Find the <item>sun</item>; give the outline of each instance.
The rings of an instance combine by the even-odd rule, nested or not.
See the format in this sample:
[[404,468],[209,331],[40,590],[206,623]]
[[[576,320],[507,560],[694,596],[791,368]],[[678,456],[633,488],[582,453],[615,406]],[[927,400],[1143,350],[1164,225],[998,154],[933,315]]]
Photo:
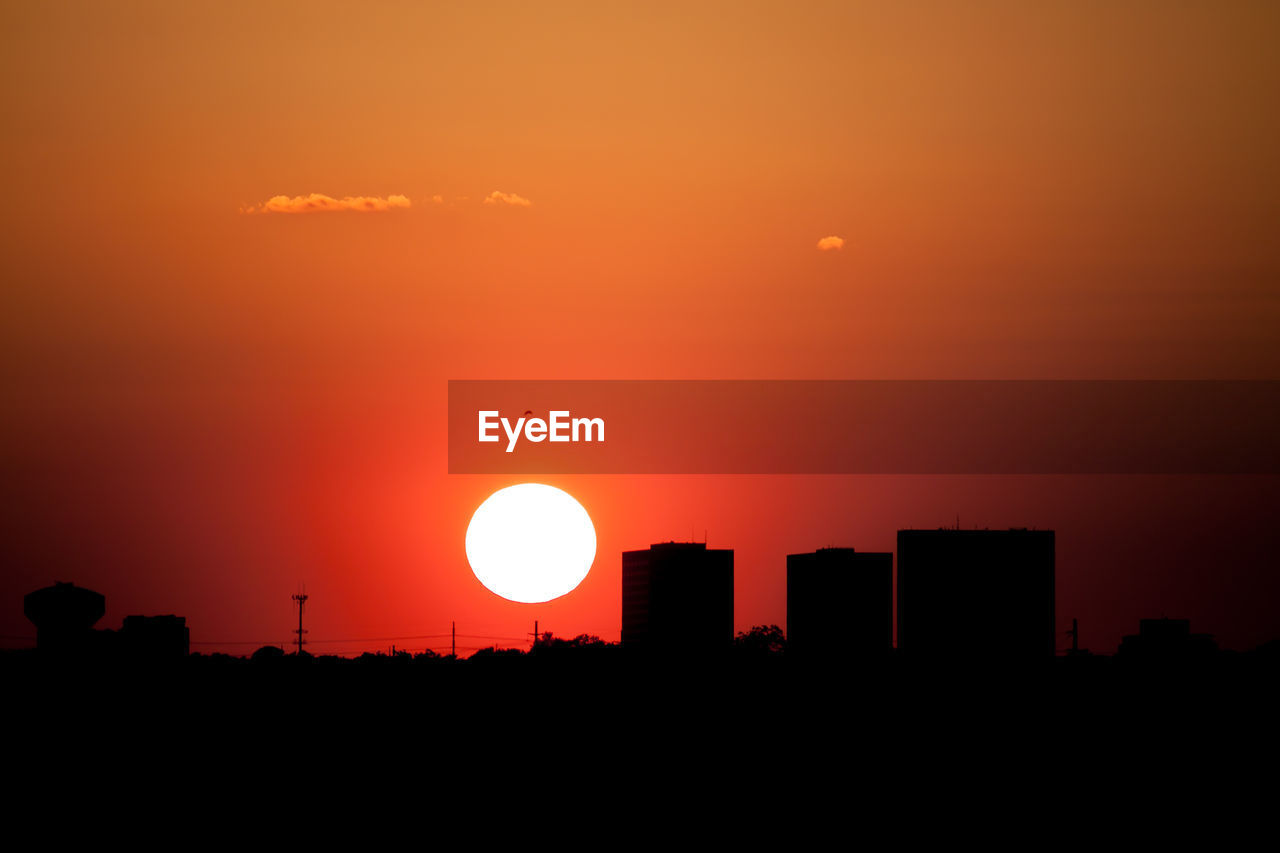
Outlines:
[[493,493],[475,511],[467,528],[465,544],[468,561],[477,579],[489,590],[508,600],[524,603],[539,603],[561,597],[576,588],[587,575],[593,563],[597,544],[594,526],[584,507],[566,491],[544,484],[526,483],[503,488]]

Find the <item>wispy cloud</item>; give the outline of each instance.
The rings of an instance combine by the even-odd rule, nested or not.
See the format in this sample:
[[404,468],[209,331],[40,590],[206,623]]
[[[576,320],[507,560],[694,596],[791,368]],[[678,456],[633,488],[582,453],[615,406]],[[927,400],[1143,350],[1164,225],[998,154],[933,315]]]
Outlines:
[[527,207],[533,205],[530,200],[513,193],[506,193],[495,190],[483,201],[487,204],[503,204]]
[[817,249],[821,251],[837,251],[842,249],[845,243],[844,239],[838,236],[833,236],[822,237],[817,243]]
[[311,195],[290,197],[282,195],[272,197],[262,204],[241,208],[241,212],[247,214],[270,213],[285,213],[290,214],[353,211],[358,212],[380,212],[411,207],[411,200],[403,195],[392,195],[385,197],[350,196],[339,199],[313,192]]

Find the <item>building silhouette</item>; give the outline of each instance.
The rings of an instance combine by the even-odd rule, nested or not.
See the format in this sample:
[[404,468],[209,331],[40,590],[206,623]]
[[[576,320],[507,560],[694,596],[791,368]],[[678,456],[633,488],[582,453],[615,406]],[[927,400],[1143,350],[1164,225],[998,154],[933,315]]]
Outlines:
[[153,616],[127,616],[120,631],[94,629],[95,625],[105,613],[105,597],[100,593],[69,583],[59,583],[34,591],[24,596],[24,614],[37,628],[37,651],[40,655],[72,659],[81,658],[151,661],[182,659],[189,653],[189,632],[185,618],[173,615]]
[[134,657],[157,660],[162,659],[179,659],[189,654],[189,630],[184,617],[171,615],[149,616],[131,615],[124,619],[120,637],[124,652]]
[[1140,659],[1148,661],[1172,661],[1211,656],[1218,651],[1217,645],[1210,634],[1191,634],[1189,619],[1139,619],[1139,634],[1123,636],[1117,655],[1127,659]]
[[729,648],[733,639],[733,551],[729,549],[708,549],[704,543],[668,543],[653,544],[649,549],[623,552],[622,629],[621,638],[624,645],[633,648],[658,651],[709,652]]
[[915,657],[962,656],[992,658],[1053,656],[1056,648],[1055,607],[1055,532],[1022,529],[994,530],[939,529],[935,530],[899,530],[897,540],[897,638],[899,651]]
[[888,653],[893,643],[893,555],[889,553],[857,552],[852,548],[823,548],[815,552],[787,555],[787,645],[789,653],[802,657],[841,655],[863,656]]
[[24,615],[35,625],[37,632],[37,647],[43,654],[72,655],[83,654],[100,646],[101,635],[93,627],[105,614],[105,597],[100,593],[69,583],[58,582],[51,586],[34,591],[24,596]]

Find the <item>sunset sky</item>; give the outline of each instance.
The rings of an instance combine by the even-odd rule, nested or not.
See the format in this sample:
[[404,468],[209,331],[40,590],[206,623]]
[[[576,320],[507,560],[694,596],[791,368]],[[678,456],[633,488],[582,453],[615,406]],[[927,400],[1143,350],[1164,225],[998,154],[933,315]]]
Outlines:
[[[600,546],[593,571],[575,593],[544,606],[509,603],[484,590],[465,563],[463,532],[476,505],[511,478],[446,474],[446,395],[448,379],[1280,378],[1280,5],[1272,2],[733,3],[9,3],[0,14],[5,194],[0,213],[3,535],[0,635],[30,637],[22,594],[61,579],[107,595],[106,628],[132,613],[186,615],[194,644],[192,650],[242,652],[291,638],[291,595],[305,581],[313,640],[448,634],[521,637],[533,628],[618,639],[622,550],[689,536],[735,550],[737,628],[785,620],[785,555],[829,544],[892,551],[898,527],[1033,526],[1057,529],[1059,628],[1079,616],[1083,644],[1108,653],[1142,616],[1182,616],[1237,649],[1279,637],[1280,477],[565,477],[546,480],[576,495],[594,518]],[[385,649],[390,642],[316,644],[314,652]]]

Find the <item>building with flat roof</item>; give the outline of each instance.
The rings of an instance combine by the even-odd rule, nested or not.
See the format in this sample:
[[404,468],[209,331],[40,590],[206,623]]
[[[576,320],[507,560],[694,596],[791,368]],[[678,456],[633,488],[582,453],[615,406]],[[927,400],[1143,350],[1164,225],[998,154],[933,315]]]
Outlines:
[[185,618],[173,615],[150,616],[132,615],[124,619],[121,636],[125,652],[135,657],[155,659],[179,659],[189,655],[189,631]]
[[787,653],[802,657],[846,655],[862,656],[888,653],[893,646],[893,557],[891,553],[859,552],[852,548],[821,548],[817,552],[787,555]]
[[1055,581],[1055,533],[1050,530],[979,530],[941,529],[933,530],[899,530],[897,541],[897,642],[900,652],[918,657],[968,656],[983,657],[1052,657],[1056,648]]
[[650,549],[622,552],[622,643],[631,648],[671,651],[714,651],[730,647],[734,636],[733,549],[708,549],[705,543],[668,543],[653,544]]
[[1138,634],[1124,636],[1117,652],[1118,657],[1124,659],[1141,659],[1151,661],[1181,660],[1211,656],[1219,650],[1211,634],[1191,633],[1190,620],[1180,619],[1140,619]]

